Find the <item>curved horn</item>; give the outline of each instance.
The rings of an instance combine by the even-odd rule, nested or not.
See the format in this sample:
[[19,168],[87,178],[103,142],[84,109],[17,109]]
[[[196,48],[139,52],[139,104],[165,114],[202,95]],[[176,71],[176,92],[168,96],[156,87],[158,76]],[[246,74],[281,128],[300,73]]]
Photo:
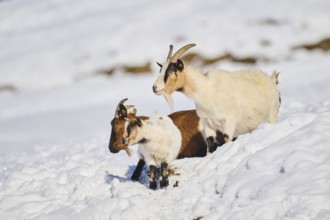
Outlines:
[[170,61],[174,62],[178,61],[176,60],[179,59],[182,54],[192,47],[196,46],[196,44],[194,43],[190,43],[192,44],[189,44],[185,46],[184,46],[175,53],[171,59],[170,57]]
[[128,98],[124,98],[126,99],[122,99],[118,104],[115,112],[115,118],[119,118],[121,114],[120,114],[122,106],[121,108],[122,105],[123,107],[123,103],[128,100]]
[[168,46],[170,47],[170,49],[167,57],[167,61],[169,61],[171,59],[173,50],[173,45]]

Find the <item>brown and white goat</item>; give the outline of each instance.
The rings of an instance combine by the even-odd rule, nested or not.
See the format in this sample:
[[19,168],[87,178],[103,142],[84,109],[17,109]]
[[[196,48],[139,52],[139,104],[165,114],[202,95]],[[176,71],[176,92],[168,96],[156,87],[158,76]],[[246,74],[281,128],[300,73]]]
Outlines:
[[[181,132],[182,140],[182,145],[179,152],[177,159],[189,157],[202,157],[206,155],[207,151],[207,146],[205,141],[199,128],[200,120],[197,115],[195,110],[189,110],[183,111],[175,112],[169,115],[173,122]],[[136,109],[128,113],[128,109],[134,107],[131,105],[124,105],[124,103],[127,99],[127,98],[120,101],[116,109],[114,118],[111,122],[112,129],[109,144],[109,149],[111,153],[117,153],[121,150],[125,150],[129,157],[131,154],[128,144],[122,143],[122,138],[125,131],[125,123],[128,119],[132,119],[137,118],[136,113]],[[141,158],[139,161],[131,178],[132,180],[137,181],[141,174],[143,168],[146,162]],[[146,120],[150,117],[144,116],[138,116],[142,120]]]
[[[213,152],[217,147],[239,135],[251,132],[263,123],[275,123],[277,120],[277,116],[280,104],[280,99],[277,86],[278,82],[278,73],[274,72],[271,77],[259,70],[244,70],[231,72],[223,70],[211,71],[206,73],[202,73],[198,70],[190,66],[184,66],[183,62],[179,59],[183,53],[196,44],[188,44],[180,49],[172,56],[173,45],[170,45],[170,50],[166,62],[162,64],[157,63],[161,68],[160,73],[153,86],[154,93],[158,95],[164,95],[168,103],[173,106],[171,94],[176,91],[181,92],[195,102],[196,110],[202,122],[203,135],[205,136],[210,152]],[[225,138],[219,137],[222,133]]]

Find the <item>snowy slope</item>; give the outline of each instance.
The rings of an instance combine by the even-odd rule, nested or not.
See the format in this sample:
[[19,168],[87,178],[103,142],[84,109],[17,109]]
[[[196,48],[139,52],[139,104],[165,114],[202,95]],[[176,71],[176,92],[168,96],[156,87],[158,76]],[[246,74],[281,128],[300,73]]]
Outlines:
[[[207,1],[174,1],[160,2],[148,0],[135,1],[41,0],[0,0],[0,86],[12,85],[16,91],[0,91],[0,219],[215,219],[303,219],[330,220],[330,74],[329,51],[313,50],[292,50],[295,46],[307,43],[313,43],[330,36],[330,1],[318,0],[286,1],[237,0]],[[211,58],[229,52],[238,56],[254,56],[263,58],[254,65],[222,62],[203,68],[222,68],[232,70],[243,68],[260,68],[270,73],[275,69],[280,71],[280,89],[282,100],[278,123],[273,125],[265,124],[250,134],[241,136],[234,142],[226,144],[207,157],[176,160],[172,166],[178,175],[170,176],[170,187],[164,190],[152,191],[148,189],[147,175],[145,171],[140,182],[131,182],[130,178],[138,159],[136,154],[131,159],[123,152],[116,154],[109,153],[110,122],[117,104],[122,98],[129,97],[129,103],[136,106],[139,114],[149,115],[155,112],[169,113],[169,109],[164,100],[152,93],[151,87],[158,73],[157,67],[153,64],[154,74],[135,76],[125,74],[118,69],[110,78],[96,74],[101,70],[127,64],[139,65],[147,62],[164,61],[171,43],[177,48],[192,41],[198,44],[192,51]],[[175,110],[192,109],[194,103],[177,93],[174,97]]]
[[[6,164],[1,176],[0,213],[1,219],[18,219],[19,215],[29,219],[136,219],[175,219],[193,219],[199,217],[206,219],[330,219],[329,205],[330,199],[330,161],[330,105],[325,103],[319,110],[300,113],[290,113],[288,117],[275,125],[264,125],[253,133],[239,137],[236,142],[224,145],[213,154],[203,158],[184,159],[175,161],[173,165],[179,175],[170,177],[170,187],[164,190],[154,191],[149,190],[145,172],[140,184],[129,180],[137,160],[136,156],[128,161],[124,152],[117,155],[109,154],[106,148],[106,138],[96,136],[83,142],[66,143],[61,146],[54,145],[41,147],[26,153],[19,152],[9,154],[0,159],[1,164]],[[179,187],[172,188],[177,180]]]

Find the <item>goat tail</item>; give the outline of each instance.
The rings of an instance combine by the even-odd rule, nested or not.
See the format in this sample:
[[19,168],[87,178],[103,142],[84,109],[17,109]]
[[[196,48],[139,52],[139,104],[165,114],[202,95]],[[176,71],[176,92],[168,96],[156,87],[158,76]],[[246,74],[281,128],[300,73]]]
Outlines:
[[279,84],[279,79],[278,79],[280,72],[277,72],[275,69],[272,74],[271,78],[274,84],[277,85]]

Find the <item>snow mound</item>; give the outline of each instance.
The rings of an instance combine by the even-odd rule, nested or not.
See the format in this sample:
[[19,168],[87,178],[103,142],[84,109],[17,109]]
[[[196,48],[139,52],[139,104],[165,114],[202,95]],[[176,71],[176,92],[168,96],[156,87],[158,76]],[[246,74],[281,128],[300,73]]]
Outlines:
[[36,148],[33,152],[10,154],[0,159],[1,164],[5,164],[0,177],[0,219],[152,219],[192,219],[202,217],[206,219],[330,219],[330,187],[330,147],[330,107],[326,103],[321,110],[291,113],[283,120],[274,125],[265,124],[251,134],[241,136],[234,142],[228,143],[220,148],[214,153],[202,158],[190,158],[174,161],[173,167],[178,175],[170,176],[170,186],[166,189],[154,191],[148,189],[148,178],[145,170],[139,182],[132,182],[130,178],[138,158],[128,159],[124,153],[110,154],[107,149],[107,140],[100,138],[82,143],[68,143],[66,148],[55,146],[45,146]]

